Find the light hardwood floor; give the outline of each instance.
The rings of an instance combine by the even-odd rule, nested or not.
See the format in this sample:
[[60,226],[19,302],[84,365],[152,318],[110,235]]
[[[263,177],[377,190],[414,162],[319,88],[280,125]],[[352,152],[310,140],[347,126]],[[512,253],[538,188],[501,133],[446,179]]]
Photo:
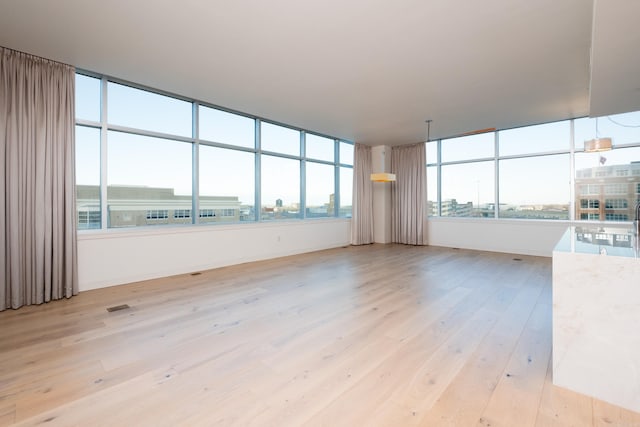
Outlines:
[[[81,293],[72,299],[0,313],[0,425],[120,426],[237,425],[274,426],[322,425],[346,426],[640,426],[640,415],[551,385],[551,259],[430,247],[376,245],[342,248]],[[106,308],[127,303],[131,308],[108,313]]]

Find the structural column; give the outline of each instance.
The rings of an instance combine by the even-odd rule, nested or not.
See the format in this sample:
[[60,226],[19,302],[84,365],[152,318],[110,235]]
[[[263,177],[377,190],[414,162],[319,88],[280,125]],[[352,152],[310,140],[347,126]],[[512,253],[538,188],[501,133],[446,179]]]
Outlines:
[[[373,208],[374,240],[375,243],[391,243],[391,187],[390,183],[383,183],[373,182]],[[376,146],[372,147],[372,172],[375,173],[389,172],[391,167],[390,147],[384,146]]]

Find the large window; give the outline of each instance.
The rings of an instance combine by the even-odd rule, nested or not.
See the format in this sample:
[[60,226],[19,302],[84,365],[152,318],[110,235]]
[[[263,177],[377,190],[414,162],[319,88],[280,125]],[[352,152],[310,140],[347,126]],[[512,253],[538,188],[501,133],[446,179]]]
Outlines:
[[499,161],[500,178],[499,176],[500,202],[499,216],[505,218],[554,219],[569,219],[570,185],[570,169],[569,154],[552,155],[509,159]]
[[611,137],[615,148],[626,145],[637,145],[640,141],[640,111],[621,114],[597,118],[583,118],[574,120],[574,130],[577,151],[583,149],[583,142],[598,137]]
[[352,218],[352,204],[353,182],[353,169],[346,167],[340,167],[339,178],[340,182],[339,189],[339,210],[338,215],[342,217]]
[[448,139],[442,141],[441,150],[442,163],[465,161],[477,159],[490,158],[494,157],[495,147],[494,133],[486,133],[484,134],[467,136]]
[[546,124],[523,127],[501,131],[499,133],[499,156],[503,156],[526,155],[534,153],[542,153],[558,151],[568,152],[570,148],[571,136],[571,125],[570,121],[563,121]]
[[495,205],[494,176],[494,161],[484,161],[471,163],[457,164],[442,166],[442,182],[447,184],[442,189],[442,216],[487,217],[493,217]]
[[296,156],[300,156],[300,132],[293,129],[265,122],[261,122],[261,149],[264,151],[268,151]]
[[[576,198],[575,212],[576,218],[601,219],[608,221],[629,221],[635,219],[635,206],[640,200],[636,190],[640,182],[640,146],[615,149],[605,152],[588,153],[582,152],[576,153],[575,160],[577,193]],[[606,136],[614,135],[612,138],[616,144],[617,139],[614,133],[610,133]],[[584,199],[589,201],[585,206]]]
[[82,75],[76,75],[75,112],[76,119],[99,122],[101,117],[101,83],[100,79]]
[[[637,189],[640,184],[640,112],[633,112],[606,117],[578,119],[574,121],[576,146],[575,163],[575,182],[576,190],[575,217],[579,219],[613,221],[630,221],[635,219],[635,206],[640,200]],[[614,149],[610,151],[589,153],[583,151],[583,141],[598,137],[611,137]]]
[[335,187],[334,183],[335,167],[331,165],[324,164],[307,161],[306,166],[306,217],[310,218],[334,216],[335,212],[334,199],[335,201]]
[[[628,221],[634,218],[633,209],[640,200],[640,111],[607,117],[576,119],[430,142],[427,143],[428,215],[490,217],[528,219],[591,220],[604,221]],[[610,137],[613,141],[613,150],[604,152],[585,152],[583,142],[598,137]]]
[[438,191],[439,185],[438,162],[438,151],[439,141],[430,141],[426,143],[427,178],[427,212],[428,216],[438,216],[439,214],[438,210],[439,206]]
[[321,160],[333,162],[335,155],[335,143],[333,139],[331,139],[307,133],[305,136],[306,158]]
[[[199,205],[202,212],[213,213],[204,217],[200,222],[241,221],[255,221],[255,211],[254,207],[255,195],[255,157],[254,153],[200,145],[199,159]],[[221,216],[213,214],[216,209],[233,209],[233,215]]]
[[192,205],[192,178],[192,151],[191,144],[183,142],[113,131],[109,131],[108,136],[109,141],[107,179],[108,226],[114,228],[175,223],[191,223],[190,218],[179,218],[174,215],[158,218],[153,218],[153,222],[148,222],[146,212],[150,210],[172,211],[190,209]]
[[354,159],[354,145],[340,140],[339,147],[339,158],[340,163],[344,165],[348,165],[352,166]]
[[336,203],[334,198],[334,203],[338,208],[338,216],[350,218],[352,217],[352,204],[353,182],[354,145],[344,141],[340,141],[338,150],[339,162],[341,166],[339,169],[339,197]]
[[126,227],[251,221],[321,217],[350,216],[353,158],[353,143],[309,133],[303,130],[262,121],[258,118],[229,112],[197,102],[124,83],[109,78],[76,74],[76,151],[77,217],[79,229],[119,228]]
[[261,213],[261,219],[266,220],[300,218],[300,161],[291,159],[267,155],[263,155],[261,163],[262,202]]
[[199,138],[203,140],[245,147],[253,148],[255,144],[255,120],[247,117],[204,106],[199,106]]
[[107,91],[108,95],[108,112],[107,116],[109,124],[167,134],[190,137],[192,133],[192,103],[148,91],[134,88],[120,84],[109,82]]
[[76,188],[78,223],[78,229],[97,229],[101,228],[100,189],[100,129],[81,126],[76,126]]
[[[495,139],[490,134],[481,134],[455,138],[442,141],[440,147],[442,163],[441,170],[441,181],[444,185],[441,189],[441,216],[482,217],[495,217],[495,160],[482,161],[479,159],[494,158]],[[433,156],[433,150],[431,145],[427,157]]]

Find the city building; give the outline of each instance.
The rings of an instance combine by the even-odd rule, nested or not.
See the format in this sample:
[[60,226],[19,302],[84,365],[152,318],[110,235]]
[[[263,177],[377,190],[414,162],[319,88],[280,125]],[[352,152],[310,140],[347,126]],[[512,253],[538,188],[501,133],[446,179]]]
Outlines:
[[[107,219],[109,228],[133,227],[144,225],[192,224],[192,204],[190,195],[176,195],[173,188],[163,188],[124,186],[108,186],[107,191]],[[199,223],[237,222],[242,220],[246,220],[253,210],[253,206],[241,206],[238,197],[210,196],[200,196],[199,201]],[[77,190],[78,222],[79,229],[93,229],[100,228],[101,222],[99,200],[99,190],[98,186],[78,185]]]
[[473,208],[473,204],[471,201],[464,203],[460,203],[455,199],[451,199],[449,200],[445,200],[442,202],[441,213],[442,216],[459,216],[463,217],[480,216],[478,213],[474,212]]
[[600,221],[629,221],[635,219],[635,205],[640,202],[640,160],[628,164],[592,167],[576,171],[576,199],[575,203],[576,219]]

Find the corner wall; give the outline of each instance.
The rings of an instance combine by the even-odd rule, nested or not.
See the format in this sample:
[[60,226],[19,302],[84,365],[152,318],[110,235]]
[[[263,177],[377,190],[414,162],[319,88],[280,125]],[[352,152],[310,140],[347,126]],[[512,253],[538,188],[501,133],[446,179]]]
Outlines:
[[[553,249],[571,222],[563,221],[510,219],[446,217],[429,217],[427,223],[427,237],[428,245],[469,249],[476,250],[538,256],[551,257]],[[373,183],[374,242],[379,243],[391,243],[391,183]],[[391,147],[383,145],[372,147],[372,172],[390,172]]]
[[[373,211],[374,233],[374,243],[391,243],[391,190],[390,183],[383,183],[373,182]],[[386,146],[374,146],[372,149],[372,172],[375,173],[389,172],[391,167],[390,147]]]

